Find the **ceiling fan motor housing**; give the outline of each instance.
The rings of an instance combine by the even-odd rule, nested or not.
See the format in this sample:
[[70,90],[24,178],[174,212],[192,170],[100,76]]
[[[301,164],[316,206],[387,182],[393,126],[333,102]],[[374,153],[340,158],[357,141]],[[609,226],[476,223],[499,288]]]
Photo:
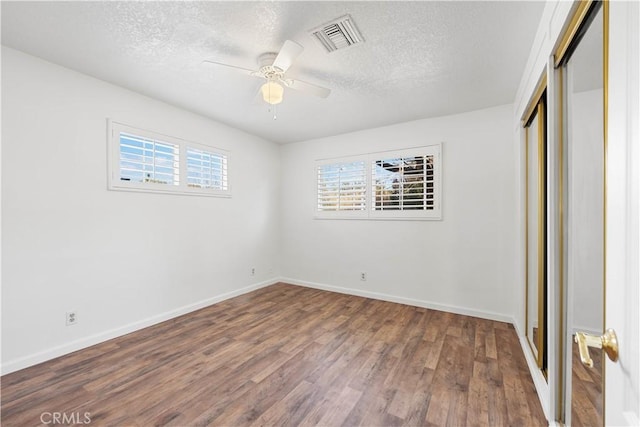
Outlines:
[[273,66],[277,53],[268,52],[260,55],[257,62],[259,67],[258,74],[263,77],[269,80],[277,80],[282,79],[284,74],[283,70],[277,67]]

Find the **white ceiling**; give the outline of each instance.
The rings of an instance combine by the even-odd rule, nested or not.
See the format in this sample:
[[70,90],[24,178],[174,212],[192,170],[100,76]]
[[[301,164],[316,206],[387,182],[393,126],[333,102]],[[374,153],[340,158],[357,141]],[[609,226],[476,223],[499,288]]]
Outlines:
[[[438,2],[292,2],[266,1],[262,2],[2,2],[2,44],[200,114],[276,142],[294,142],[406,121],[467,111],[513,102],[545,2],[506,1]],[[288,76],[331,88],[333,93],[325,100],[286,89],[283,103],[278,106],[278,118],[274,122],[267,105],[256,95],[261,81],[226,68],[201,65],[203,59],[230,63],[254,70],[259,54],[278,51],[287,38],[299,43],[306,48],[288,72]],[[365,43],[328,54],[307,31],[349,12],[365,39]]]

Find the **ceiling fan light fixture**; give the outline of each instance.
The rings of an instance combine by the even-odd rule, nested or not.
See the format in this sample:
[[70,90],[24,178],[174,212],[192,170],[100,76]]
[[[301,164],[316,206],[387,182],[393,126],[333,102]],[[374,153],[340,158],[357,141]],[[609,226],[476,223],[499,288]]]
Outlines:
[[270,80],[261,87],[261,91],[264,101],[272,105],[278,104],[282,102],[283,98],[284,89],[281,85],[274,81]]

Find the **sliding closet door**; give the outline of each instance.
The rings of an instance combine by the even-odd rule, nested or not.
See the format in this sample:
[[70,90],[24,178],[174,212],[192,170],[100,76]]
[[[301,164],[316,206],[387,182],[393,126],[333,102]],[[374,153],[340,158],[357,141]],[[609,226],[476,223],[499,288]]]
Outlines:
[[558,63],[562,90],[562,130],[565,188],[564,222],[568,233],[563,240],[566,263],[564,267],[566,328],[563,345],[566,356],[565,367],[565,411],[563,420],[569,425],[582,426],[602,426],[604,422],[603,382],[604,378],[604,352],[594,346],[602,345],[600,336],[604,333],[605,262],[605,149],[604,24],[604,11],[602,2],[584,2],[578,10],[584,17]]

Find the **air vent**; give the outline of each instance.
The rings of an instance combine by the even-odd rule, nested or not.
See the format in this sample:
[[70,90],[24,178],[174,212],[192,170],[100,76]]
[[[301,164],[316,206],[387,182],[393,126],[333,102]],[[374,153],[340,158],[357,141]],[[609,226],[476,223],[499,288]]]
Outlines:
[[345,15],[309,31],[310,35],[318,40],[329,53],[341,49],[363,42],[364,40],[350,15]]

